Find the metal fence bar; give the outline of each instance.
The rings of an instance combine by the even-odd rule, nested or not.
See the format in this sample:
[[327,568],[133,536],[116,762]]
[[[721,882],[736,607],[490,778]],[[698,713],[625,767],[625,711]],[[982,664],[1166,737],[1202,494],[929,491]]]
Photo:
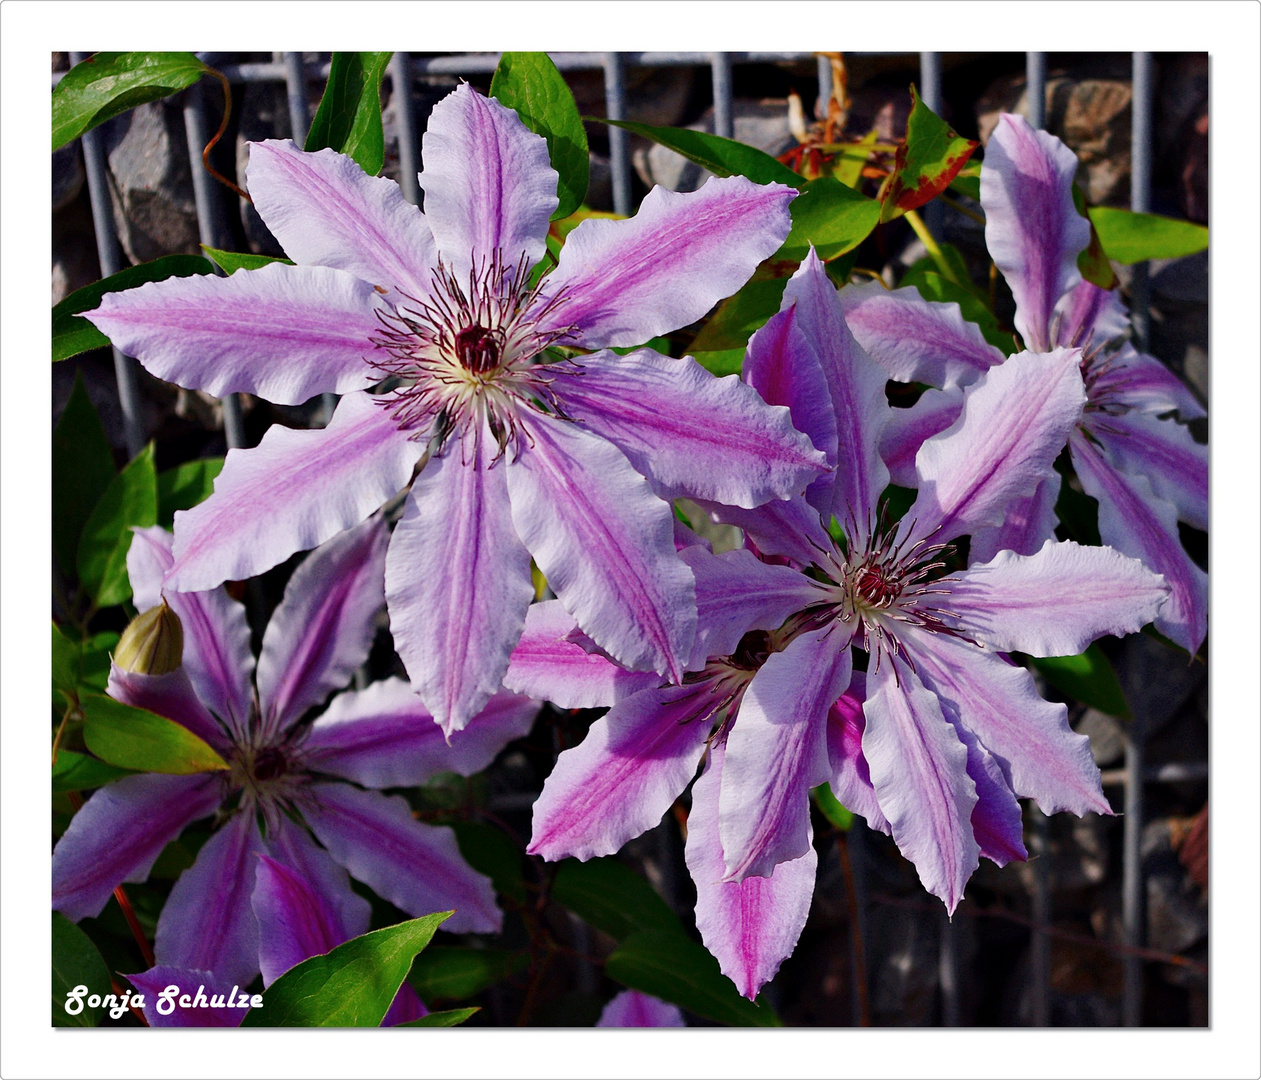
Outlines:
[[818,55],[817,60],[818,94],[816,105],[816,117],[821,120],[826,120],[828,113],[828,104],[833,92],[833,74],[831,60],[826,55]]
[[714,52],[711,56],[713,94],[714,104],[714,134],[727,138],[734,138],[734,122],[732,102],[732,65],[730,55],[720,52]]
[[411,56],[405,52],[396,52],[391,60],[389,68],[392,81],[398,131],[400,183],[404,197],[414,205],[420,205],[421,199],[418,178],[418,164],[419,160],[412,92],[413,83]]
[[284,52],[283,57],[288,108],[293,141],[299,147],[304,146],[309,128],[309,115],[307,101],[306,72],[301,52]]
[[[632,207],[632,194],[627,133],[625,129],[610,124],[608,131],[614,212],[629,217]],[[615,52],[603,53],[603,64],[606,100],[606,109],[609,119],[622,120],[626,119],[626,112],[622,54]]]
[[[122,253],[115,227],[106,171],[106,163],[101,130],[95,129],[84,134],[81,139],[98,255],[102,277],[109,277],[123,269]],[[129,458],[134,458],[144,445],[135,361],[121,352],[116,346],[111,348],[123,422],[124,438]],[[85,53],[71,53],[71,63],[76,64],[86,57]]]
[[1049,1027],[1051,1021],[1050,992],[1050,938],[1043,928],[1050,926],[1052,915],[1049,875],[1049,820],[1035,804],[1031,808],[1032,833],[1030,843],[1034,884],[1031,911],[1034,928],[1031,933],[1031,957],[1032,979],[1031,1021],[1034,1027]]
[[1026,90],[1028,121],[1033,128],[1041,128],[1045,127],[1046,61],[1046,53],[1030,52],[1026,54]]
[[[926,106],[939,115],[943,112],[941,54],[934,52],[920,52],[920,96]],[[930,234],[940,239],[944,220],[944,206],[939,200],[934,200],[923,208],[923,220]]]
[[[1131,207],[1132,211],[1145,213],[1150,210],[1152,143],[1152,118],[1155,74],[1152,53],[1135,52],[1132,59]],[[1150,333],[1149,292],[1148,264],[1140,263],[1134,266],[1131,287],[1131,320],[1136,341],[1142,348],[1148,345]]]

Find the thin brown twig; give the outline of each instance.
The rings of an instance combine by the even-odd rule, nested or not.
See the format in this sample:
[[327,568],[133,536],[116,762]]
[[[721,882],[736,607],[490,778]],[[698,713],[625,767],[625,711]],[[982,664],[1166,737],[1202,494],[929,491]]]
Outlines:
[[[111,975],[111,989],[121,1002],[128,992],[124,989],[115,977]],[[148,1022],[144,1015],[142,1010],[130,1002],[128,1002],[128,1009],[138,1020],[142,1026],[149,1026]]]
[[853,950],[855,974],[855,989],[859,1003],[860,1026],[871,1027],[870,1007],[867,983],[868,978],[865,957],[865,949],[861,931],[860,916],[857,899],[857,891],[849,852],[847,835],[842,832],[837,835],[837,847],[843,874],[847,907],[851,931],[851,946]]
[[209,156],[214,147],[226,132],[231,112],[231,94],[229,81],[222,73],[212,68],[207,68],[207,73],[217,79],[223,88],[224,98],[224,112],[219,128],[204,148],[202,154],[203,166],[211,176],[232,190],[239,196],[252,204],[252,200],[247,192],[213,168],[210,163]]

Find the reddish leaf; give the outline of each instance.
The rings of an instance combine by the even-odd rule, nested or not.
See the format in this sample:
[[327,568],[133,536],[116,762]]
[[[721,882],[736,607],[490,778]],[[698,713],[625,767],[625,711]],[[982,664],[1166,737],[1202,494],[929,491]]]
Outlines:
[[895,167],[882,186],[879,196],[882,205],[881,222],[888,222],[905,212],[924,205],[948,187],[978,147],[978,143],[961,137],[923,103],[912,85],[911,90],[913,106],[907,124],[907,135],[896,151]]

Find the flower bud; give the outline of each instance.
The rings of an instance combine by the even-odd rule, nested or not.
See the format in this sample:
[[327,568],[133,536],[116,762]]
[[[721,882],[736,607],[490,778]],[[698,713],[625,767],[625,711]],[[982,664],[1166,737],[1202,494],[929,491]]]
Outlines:
[[123,632],[113,656],[114,663],[123,670],[145,675],[165,675],[177,669],[182,664],[183,634],[180,618],[164,602],[138,615]]

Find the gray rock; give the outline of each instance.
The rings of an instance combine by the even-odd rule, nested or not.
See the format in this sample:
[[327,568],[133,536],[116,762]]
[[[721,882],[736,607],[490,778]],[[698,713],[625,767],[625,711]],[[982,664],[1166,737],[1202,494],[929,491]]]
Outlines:
[[1096,764],[1101,767],[1111,765],[1120,760],[1124,753],[1125,743],[1124,731],[1116,718],[1092,708],[1088,708],[1074,725],[1075,730],[1089,737],[1091,750]]
[[1137,723],[1142,724],[1148,737],[1153,735],[1166,725],[1204,682],[1206,674],[1203,664],[1188,664],[1182,655],[1146,635],[1136,634],[1126,638],[1121,647],[1121,658],[1115,669]]
[[52,211],[56,213],[72,203],[83,189],[85,174],[80,143],[76,140],[52,153]]
[[1208,933],[1208,907],[1204,895],[1190,878],[1173,849],[1170,819],[1161,819],[1148,823],[1143,830],[1142,849],[1146,888],[1147,943],[1152,948],[1171,953],[1185,952],[1205,939]]

